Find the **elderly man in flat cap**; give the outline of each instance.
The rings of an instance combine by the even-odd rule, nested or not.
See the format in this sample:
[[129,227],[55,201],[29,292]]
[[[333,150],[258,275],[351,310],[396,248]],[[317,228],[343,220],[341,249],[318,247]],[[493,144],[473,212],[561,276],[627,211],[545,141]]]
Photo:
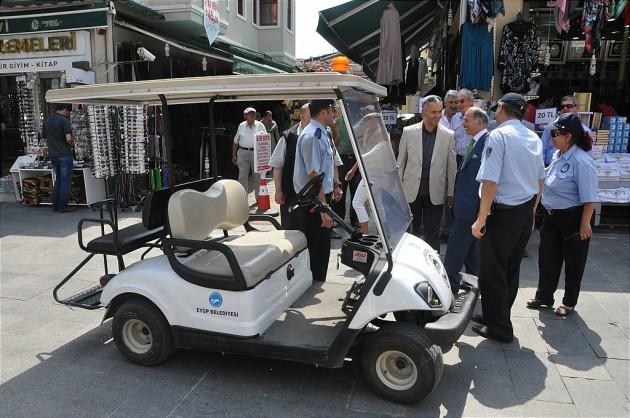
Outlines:
[[245,120],[239,126],[236,134],[234,140],[232,155],[232,163],[238,166],[239,172],[239,181],[249,194],[253,187],[257,199],[258,198],[260,175],[254,172],[255,168],[254,161],[254,154],[255,138],[257,134],[264,134],[268,131],[262,122],[256,120],[256,110],[251,107],[247,107],[244,111],[244,116]]

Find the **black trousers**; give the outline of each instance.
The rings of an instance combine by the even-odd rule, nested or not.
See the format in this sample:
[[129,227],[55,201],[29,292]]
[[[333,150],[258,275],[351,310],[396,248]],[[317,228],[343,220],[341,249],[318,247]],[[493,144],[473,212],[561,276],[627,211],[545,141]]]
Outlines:
[[[341,183],[341,187],[344,194],[342,199],[339,201],[332,200],[330,204],[332,208],[341,218],[345,220],[346,212],[346,194],[349,189],[350,193],[350,202],[353,199],[361,177],[360,173],[357,171],[355,175],[351,181],[346,181],[345,177],[348,171],[353,167],[356,162],[356,159],[354,155],[340,155],[343,165],[338,167],[339,175],[339,179]],[[350,220],[353,225],[358,225],[358,219],[356,213],[350,203]]]
[[485,235],[480,239],[480,256],[479,285],[482,298],[482,307],[483,317],[488,327],[489,332],[500,338],[513,339],[513,329],[510,317],[511,308],[517,295],[519,285],[520,263],[527,243],[531,234],[533,222],[533,209],[534,199],[528,202],[510,209],[493,209],[492,214],[487,218]]
[[439,253],[440,251],[440,245],[439,232],[442,215],[442,209],[443,205],[436,205],[432,204],[429,196],[421,196],[419,193],[416,200],[410,204],[411,211],[413,216],[412,233],[420,238],[420,229],[423,228],[424,240]]
[[574,307],[577,303],[582,279],[587,259],[590,239],[582,240],[578,236],[583,210],[583,206],[574,210],[552,214],[545,214],[540,235],[539,258],[539,283],[535,298],[552,305],[554,301],[553,295],[558,286],[563,263],[565,271],[565,290],[562,303],[566,306]]
[[322,222],[320,213],[316,210],[312,212],[310,207],[300,207],[297,211],[297,217],[300,231],[304,233],[306,237],[309,254],[311,271],[314,280],[324,282],[326,278],[330,254],[330,229],[321,227]]

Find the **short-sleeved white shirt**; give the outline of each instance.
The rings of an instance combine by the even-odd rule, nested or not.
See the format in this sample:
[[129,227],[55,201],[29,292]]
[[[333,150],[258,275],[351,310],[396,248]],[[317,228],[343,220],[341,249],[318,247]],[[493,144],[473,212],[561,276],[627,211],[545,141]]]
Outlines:
[[240,147],[249,148],[254,148],[255,140],[255,135],[267,133],[266,127],[259,121],[255,121],[250,127],[247,122],[248,121],[243,121],[239,126],[236,134],[234,138],[234,143],[239,145]]

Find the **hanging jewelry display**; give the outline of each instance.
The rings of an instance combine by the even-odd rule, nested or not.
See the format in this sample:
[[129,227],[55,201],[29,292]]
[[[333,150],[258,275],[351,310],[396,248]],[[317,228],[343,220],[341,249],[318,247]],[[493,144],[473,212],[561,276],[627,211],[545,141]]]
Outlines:
[[27,82],[25,78],[17,78],[17,90],[19,113],[19,123],[18,125],[21,139],[24,145],[25,150],[33,149],[39,146],[39,134],[41,123],[36,110],[34,89],[36,80],[32,79]]
[[116,145],[116,135],[115,118],[117,112],[115,106],[99,105],[92,105],[87,108],[90,137],[92,148],[93,165],[92,167],[93,173],[96,178],[105,178],[115,176],[118,172],[118,159]]
[[72,110],[70,117],[74,142],[73,147],[74,145],[75,158],[79,161],[88,162],[92,160],[92,149],[88,113],[85,108],[77,108]]
[[142,174],[147,173],[147,157],[148,135],[147,123],[148,121],[147,108],[144,106],[121,106],[119,109],[120,133],[120,155],[121,171],[125,173],[134,174]]

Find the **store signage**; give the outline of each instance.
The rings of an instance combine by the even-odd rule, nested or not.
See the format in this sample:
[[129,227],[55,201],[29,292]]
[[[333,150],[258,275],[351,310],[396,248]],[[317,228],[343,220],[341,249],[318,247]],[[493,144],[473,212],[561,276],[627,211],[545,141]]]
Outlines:
[[557,113],[557,108],[547,108],[545,109],[536,109],[535,120],[535,124],[538,125],[547,124],[552,122],[556,119]]
[[218,0],[203,0],[204,10],[204,26],[210,46],[212,44],[218,35],[220,30],[219,7],[219,3]]
[[14,35],[7,37],[0,36],[0,73],[23,73],[47,71],[61,71],[72,68],[72,62],[83,61],[91,62],[90,34],[86,31],[77,31],[75,32],[61,32],[45,36],[21,35]]
[[47,36],[17,37],[0,39],[0,54],[19,53],[26,53],[48,51],[59,51],[72,50],[76,49],[76,32],[72,32],[67,36]]
[[101,8],[103,9],[76,11],[69,13],[54,13],[36,16],[5,16],[0,19],[0,35],[9,34],[66,31],[70,29],[84,29],[102,27],[107,27],[107,8]]
[[398,112],[396,111],[383,111],[381,112],[383,120],[383,121],[385,125],[396,125],[397,123]]
[[254,159],[255,173],[261,174],[271,170],[270,161],[272,150],[272,144],[271,135],[267,133],[263,134],[258,134],[255,136]]

